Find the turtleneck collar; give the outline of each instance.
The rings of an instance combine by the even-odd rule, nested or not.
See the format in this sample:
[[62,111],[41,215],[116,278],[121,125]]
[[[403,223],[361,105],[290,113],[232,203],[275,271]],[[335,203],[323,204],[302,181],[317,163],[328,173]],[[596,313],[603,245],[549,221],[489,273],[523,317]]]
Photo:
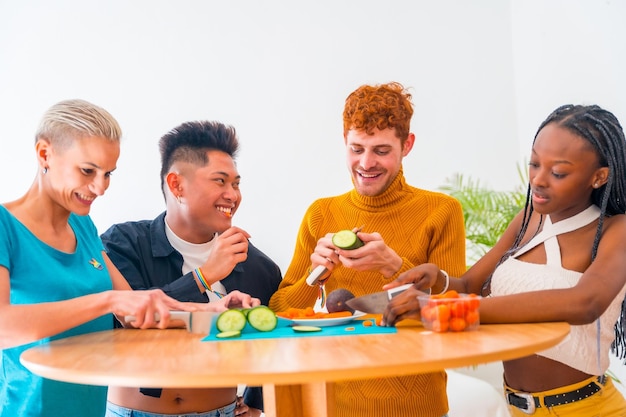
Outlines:
[[360,209],[367,210],[378,210],[389,206],[396,205],[406,194],[406,189],[407,185],[403,173],[403,168],[401,167],[397,175],[386,190],[381,194],[374,196],[364,196],[359,194],[355,187],[349,194],[350,199],[353,204]]

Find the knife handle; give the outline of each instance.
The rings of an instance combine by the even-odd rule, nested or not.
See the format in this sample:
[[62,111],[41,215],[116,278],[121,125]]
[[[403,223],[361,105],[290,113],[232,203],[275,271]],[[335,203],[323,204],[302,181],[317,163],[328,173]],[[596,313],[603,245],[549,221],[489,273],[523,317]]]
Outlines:
[[410,284],[406,284],[390,289],[387,291],[389,300],[390,300],[407,289],[413,286],[414,284],[412,283],[408,283]]
[[320,279],[328,270],[322,265],[318,265],[309,275],[306,280],[306,281],[309,286],[313,286],[317,284]]

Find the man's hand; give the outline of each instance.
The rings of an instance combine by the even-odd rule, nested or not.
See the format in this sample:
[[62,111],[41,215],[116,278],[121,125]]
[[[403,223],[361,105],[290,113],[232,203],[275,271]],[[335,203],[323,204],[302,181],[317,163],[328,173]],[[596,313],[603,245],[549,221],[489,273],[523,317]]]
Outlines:
[[245,231],[237,227],[231,227],[221,234],[217,236],[209,257],[201,267],[204,276],[210,284],[220,280],[229,275],[237,264],[243,262],[247,259],[248,245],[248,240],[251,236]]
[[333,233],[327,233],[324,237],[319,239],[314,251],[310,257],[313,269],[314,268],[319,265],[323,265],[328,271],[327,275],[338,265],[341,263],[336,252],[337,248],[333,245],[332,240]]
[[392,249],[386,245],[380,234],[376,232],[370,234],[359,231],[358,236],[364,243],[364,246],[351,250],[344,250],[334,247],[334,253],[342,264],[347,267],[359,271],[371,271],[380,272],[384,277],[389,278],[399,271],[402,265],[402,258]]
[[261,304],[260,300],[238,290],[234,290],[229,293],[219,300],[206,303],[191,303],[196,306],[197,310],[206,311],[221,312],[233,308],[250,308],[258,306]]

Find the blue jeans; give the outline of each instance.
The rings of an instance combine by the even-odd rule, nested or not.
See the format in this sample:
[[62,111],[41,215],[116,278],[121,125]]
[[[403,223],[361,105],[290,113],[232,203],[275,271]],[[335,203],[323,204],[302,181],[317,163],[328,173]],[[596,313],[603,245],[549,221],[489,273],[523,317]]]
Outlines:
[[105,417],[173,417],[171,416],[179,417],[233,417],[235,416],[234,412],[236,407],[236,402],[215,410],[199,413],[177,414],[160,414],[134,410],[119,406],[107,401],[107,405]]

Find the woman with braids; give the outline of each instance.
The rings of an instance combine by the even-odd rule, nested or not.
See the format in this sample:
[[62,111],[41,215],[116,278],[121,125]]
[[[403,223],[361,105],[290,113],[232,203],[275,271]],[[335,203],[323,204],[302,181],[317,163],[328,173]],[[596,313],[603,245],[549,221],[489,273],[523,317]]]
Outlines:
[[463,293],[475,293],[484,295],[480,309],[481,323],[496,323],[565,321],[571,324],[570,334],[559,345],[530,356],[504,362],[505,396],[513,416],[532,414],[539,416],[626,416],[626,401],[605,375],[611,349],[622,359],[626,358],[625,311],[623,304],[626,288],[626,144],[622,127],[613,114],[597,106],[566,105],[558,108],[542,123],[534,139],[529,167],[529,183],[526,207],[512,222],[496,245],[458,280],[450,278],[434,264],[423,264],[406,272],[384,289],[411,282],[417,284],[392,300],[384,315],[385,324],[392,325],[405,318],[419,318],[418,288],[431,288],[434,294],[450,288]]

